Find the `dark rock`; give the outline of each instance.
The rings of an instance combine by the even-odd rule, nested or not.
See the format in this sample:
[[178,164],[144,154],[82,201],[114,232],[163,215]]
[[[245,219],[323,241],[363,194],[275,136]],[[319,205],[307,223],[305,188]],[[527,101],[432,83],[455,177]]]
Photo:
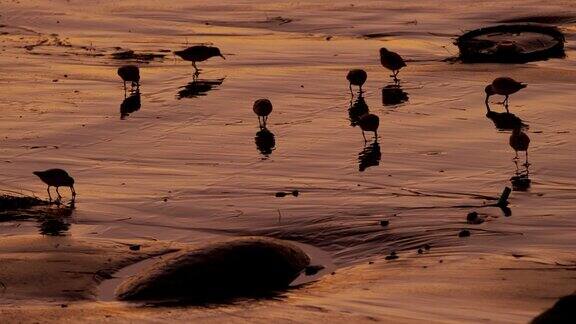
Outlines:
[[248,237],[215,244],[196,250],[179,252],[160,261],[149,268],[123,282],[116,291],[117,298],[121,300],[145,300],[153,302],[178,302],[199,304],[225,302],[238,297],[261,296],[269,296],[280,290],[284,289],[309,265],[310,259],[301,249],[285,241],[261,237]]
[[294,197],[298,197],[299,195],[299,191],[298,190],[294,190],[293,189],[292,194]]
[[129,248],[130,250],[134,251],[138,251],[142,248],[141,247],[140,245],[130,245]]
[[468,32],[457,38],[455,45],[459,46],[461,60],[466,63],[490,62],[509,63],[523,63],[534,61],[545,60],[551,58],[560,58],[565,56],[564,48],[565,38],[562,32],[556,27],[545,25],[526,23],[528,24],[507,24],[488,27],[478,29]]
[[380,224],[382,227],[387,227],[389,225],[389,221],[387,220],[382,220],[381,219]]
[[307,276],[311,276],[316,274],[320,271],[324,269],[325,267],[321,265],[311,265],[305,268],[305,273]]
[[484,219],[480,217],[479,217],[478,213],[474,211],[475,212],[472,212],[468,213],[467,218],[467,222],[470,224],[482,224],[484,221]]
[[395,253],[397,252],[393,251],[389,255],[385,257],[385,260],[394,260],[399,258],[399,256]]
[[530,324],[569,324],[576,323],[576,294],[563,297],[558,300],[553,307],[547,310],[532,320]]
[[283,197],[287,196],[287,193],[283,192],[276,192],[275,196],[278,197]]
[[460,238],[466,237],[470,237],[471,235],[470,231],[466,230],[462,230],[458,233],[458,237],[462,237]]

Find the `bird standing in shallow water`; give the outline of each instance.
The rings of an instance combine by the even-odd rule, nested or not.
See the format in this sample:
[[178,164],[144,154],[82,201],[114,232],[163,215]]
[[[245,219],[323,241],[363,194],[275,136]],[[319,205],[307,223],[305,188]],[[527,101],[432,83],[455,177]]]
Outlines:
[[266,128],[266,124],[268,116],[272,111],[273,107],[269,99],[259,99],[254,102],[253,109],[254,113],[258,116],[259,124],[261,128]]
[[126,93],[126,82],[131,82],[131,88],[135,87],[139,88],[140,75],[138,66],[133,65],[125,65],[118,68],[117,73],[122,79],[124,83],[124,90]]
[[494,79],[492,83],[485,88],[486,98],[486,102],[488,102],[490,96],[497,94],[505,96],[505,99],[503,103],[508,113],[509,97],[510,95],[516,93],[522,89],[527,87],[527,84],[522,83],[508,77],[500,77],[495,79]]
[[207,60],[212,57],[218,56],[226,59],[221,53],[219,48],[211,46],[199,45],[194,46],[178,51],[173,52],[178,56],[187,61],[191,61],[193,66],[195,70],[195,75],[199,75],[199,70],[196,65],[196,62],[201,62]]
[[58,190],[60,187],[70,187],[72,194],[72,201],[75,201],[76,193],[74,189],[74,180],[65,170],[59,169],[51,169],[43,171],[36,171],[32,173],[37,176],[46,184],[48,185],[47,191],[51,202],[52,198],[50,192],[50,187],[56,187],[56,191],[60,200],[61,196]]
[[364,138],[365,142],[367,142],[364,132],[374,132],[375,140],[375,142],[377,142],[378,136],[377,132],[379,125],[379,117],[376,115],[369,113],[368,113],[361,116],[358,122],[358,124],[362,130],[362,134]]
[[407,66],[403,58],[398,54],[394,52],[389,51],[385,48],[380,48],[380,59],[382,66],[392,71],[394,73],[391,75],[396,83],[398,80],[397,76],[400,71],[403,67]]
[[360,69],[354,69],[349,71],[346,77],[349,82],[350,86],[350,91],[352,95],[352,85],[358,86],[360,90],[360,93],[362,93],[362,87],[365,82],[366,82],[367,78],[367,74],[364,70]]
[[515,150],[516,154],[515,160],[519,159],[518,158],[518,151],[525,151],[526,155],[526,160],[525,165],[529,165],[528,160],[528,150],[530,142],[530,139],[526,133],[524,133],[520,127],[516,127],[513,131],[510,137],[509,142],[510,146]]

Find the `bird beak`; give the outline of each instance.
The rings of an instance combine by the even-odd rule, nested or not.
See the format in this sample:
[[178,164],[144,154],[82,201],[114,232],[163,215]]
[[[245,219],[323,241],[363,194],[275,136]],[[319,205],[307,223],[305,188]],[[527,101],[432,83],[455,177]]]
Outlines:
[[220,54],[219,56],[224,59],[226,59],[224,55]]

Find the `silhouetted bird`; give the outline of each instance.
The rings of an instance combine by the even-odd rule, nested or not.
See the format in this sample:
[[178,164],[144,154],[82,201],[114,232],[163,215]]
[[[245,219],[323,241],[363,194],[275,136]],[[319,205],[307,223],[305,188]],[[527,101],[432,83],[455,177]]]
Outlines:
[[352,85],[358,86],[360,90],[361,93],[362,91],[362,87],[365,82],[366,82],[367,78],[367,74],[364,70],[360,69],[354,69],[349,71],[346,77],[349,82],[351,94],[352,92]]
[[267,119],[270,113],[272,112],[273,108],[272,104],[271,104],[270,100],[266,99],[259,99],[254,102],[253,106],[253,110],[254,112],[258,117],[260,127],[261,127],[265,128],[266,126]]
[[362,134],[364,138],[365,141],[367,141],[364,132],[374,132],[375,140],[376,142],[378,138],[377,132],[379,125],[379,117],[376,115],[368,113],[361,116],[358,122],[358,124],[362,130]]
[[380,48],[380,58],[382,66],[392,71],[393,72],[392,77],[397,81],[397,76],[401,69],[406,66],[406,64],[402,57],[398,54],[394,52],[389,51],[385,48]]
[[124,99],[120,106],[120,112],[121,118],[122,120],[130,114],[134,112],[139,110],[141,107],[141,96],[139,90],[136,91],[136,92]]
[[526,155],[526,163],[524,164],[528,165],[528,150],[530,142],[530,139],[527,134],[523,132],[521,128],[517,128],[513,130],[511,135],[509,141],[510,146],[515,150],[516,154],[515,160],[516,159],[518,158],[518,152],[521,151],[525,151]]
[[119,68],[118,67],[117,73],[122,79],[124,83],[124,89],[126,92],[126,82],[131,82],[131,87],[133,88],[134,86],[139,87],[140,76],[139,69],[137,66],[133,65],[126,65]]
[[518,82],[511,78],[507,77],[500,77],[493,80],[492,84],[488,85],[485,89],[486,97],[486,101],[488,101],[489,97],[496,94],[505,96],[505,99],[503,103],[508,112],[509,96],[515,93],[528,86],[526,84]]
[[194,46],[178,51],[173,52],[183,59],[187,61],[191,61],[193,66],[195,70],[195,74],[198,75],[200,70],[197,68],[196,63],[201,62],[207,60],[212,57],[219,56],[225,59],[225,58],[221,53],[219,48],[210,46],[200,45],[196,45],[198,46]]
[[55,187],[59,198],[61,198],[59,191],[58,192],[59,187],[69,187],[72,193],[72,200],[74,200],[76,196],[76,193],[74,189],[74,180],[65,170],[59,169],[51,169],[43,171],[36,171],[32,173],[37,176],[46,184],[48,185],[47,191],[49,196],[49,199],[52,200],[50,192],[50,187]]

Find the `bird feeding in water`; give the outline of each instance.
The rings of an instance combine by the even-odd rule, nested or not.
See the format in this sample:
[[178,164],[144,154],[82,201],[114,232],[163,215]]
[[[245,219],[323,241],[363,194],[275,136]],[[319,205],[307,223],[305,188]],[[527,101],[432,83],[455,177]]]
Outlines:
[[379,117],[376,115],[369,113],[368,113],[361,116],[358,122],[358,124],[362,130],[362,134],[364,138],[365,142],[367,142],[366,136],[365,136],[364,132],[374,132],[375,140],[377,143],[378,136],[377,132],[379,125]]
[[56,187],[56,191],[60,200],[61,197],[59,191],[59,187],[69,187],[71,191],[72,195],[72,201],[75,201],[76,193],[74,189],[74,180],[65,170],[59,169],[50,169],[43,171],[36,171],[32,173],[39,177],[44,183],[48,185],[47,191],[50,201],[52,200],[50,191],[50,187]]
[[485,87],[486,98],[486,102],[488,102],[490,96],[497,94],[505,96],[505,101],[504,99],[503,103],[508,113],[509,97],[510,95],[516,93],[522,89],[527,87],[527,84],[519,82],[511,78],[507,77],[500,77],[493,80],[491,84]]
[[139,88],[140,75],[138,66],[132,65],[125,65],[118,68],[117,73],[122,79],[124,83],[124,89],[126,93],[126,82],[131,82],[131,86],[133,89],[136,85],[136,87]]
[[511,135],[509,139],[509,145],[514,149],[516,153],[515,160],[519,159],[518,158],[518,152],[524,151],[526,155],[526,159],[525,166],[529,165],[528,160],[528,150],[530,142],[530,139],[527,134],[522,131],[521,127],[518,127],[513,130]]
[[398,81],[397,77],[400,71],[403,67],[407,66],[403,58],[398,54],[394,52],[389,51],[385,48],[380,48],[380,57],[381,65],[386,68],[392,71],[393,74],[391,75],[396,83]]
[[271,104],[270,100],[266,99],[259,99],[254,102],[253,109],[254,112],[258,117],[260,128],[266,128],[266,124],[268,116],[272,112],[273,108],[272,104]]
[[195,70],[195,75],[198,75],[200,70],[196,65],[197,62],[205,61],[213,57],[218,56],[224,59],[225,58],[221,53],[219,48],[211,46],[197,45],[178,51],[173,52],[178,56],[187,61],[191,61],[193,66]]
[[349,82],[350,90],[351,94],[352,92],[352,85],[358,86],[360,90],[360,93],[362,93],[362,87],[365,82],[366,82],[367,78],[367,74],[364,70],[360,69],[354,69],[349,71],[346,77]]

